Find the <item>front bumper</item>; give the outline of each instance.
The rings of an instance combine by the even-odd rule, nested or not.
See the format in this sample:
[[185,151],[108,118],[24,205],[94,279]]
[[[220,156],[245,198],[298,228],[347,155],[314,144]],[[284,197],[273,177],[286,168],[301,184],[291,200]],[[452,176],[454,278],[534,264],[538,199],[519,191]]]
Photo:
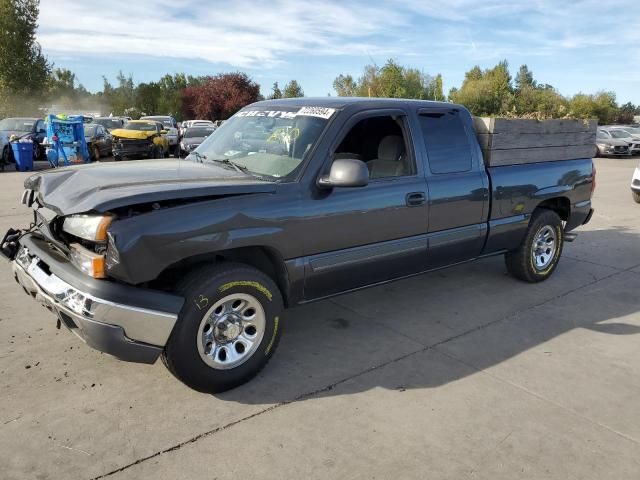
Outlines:
[[150,156],[152,152],[154,144],[148,141],[128,140],[120,140],[112,145],[112,155],[121,157],[143,155],[141,156]]
[[156,361],[168,339],[184,299],[173,295],[119,284],[104,280],[95,280],[74,269],[71,265],[65,265],[65,259],[55,254],[45,241],[29,234],[21,239],[18,253],[11,263],[15,279],[29,295],[57,316],[59,321],[93,348],[112,355],[122,360],[143,363],[152,363]]

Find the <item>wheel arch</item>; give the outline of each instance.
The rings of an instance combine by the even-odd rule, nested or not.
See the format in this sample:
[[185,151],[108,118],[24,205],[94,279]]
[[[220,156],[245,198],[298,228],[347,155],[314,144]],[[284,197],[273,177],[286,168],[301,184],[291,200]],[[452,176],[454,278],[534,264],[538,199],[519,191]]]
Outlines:
[[534,212],[539,209],[544,209],[551,210],[558,214],[560,218],[564,221],[568,221],[571,213],[571,204],[569,198],[562,196],[550,198],[542,201],[535,207]]
[[169,287],[184,274],[203,265],[230,262],[240,263],[254,267],[271,278],[279,288],[282,295],[285,306],[289,306],[290,295],[289,280],[285,263],[281,254],[273,247],[259,245],[241,247],[188,257],[181,260],[165,268],[153,283],[157,283],[164,288]]

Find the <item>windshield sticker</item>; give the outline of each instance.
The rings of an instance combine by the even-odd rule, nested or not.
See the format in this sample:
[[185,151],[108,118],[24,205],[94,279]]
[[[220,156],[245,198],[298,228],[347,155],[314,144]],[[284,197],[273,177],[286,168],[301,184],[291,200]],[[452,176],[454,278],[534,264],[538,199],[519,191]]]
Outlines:
[[286,111],[260,110],[249,110],[245,111],[240,111],[233,116],[240,117],[258,117],[281,118],[295,118],[297,112]]
[[310,116],[317,117],[325,119],[329,119],[335,112],[335,109],[331,108],[321,107],[303,107],[295,114],[298,116]]

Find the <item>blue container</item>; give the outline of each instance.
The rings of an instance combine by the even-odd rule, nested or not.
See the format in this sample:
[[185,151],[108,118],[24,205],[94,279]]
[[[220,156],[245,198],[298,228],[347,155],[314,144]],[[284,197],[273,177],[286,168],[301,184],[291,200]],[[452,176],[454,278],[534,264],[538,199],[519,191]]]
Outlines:
[[30,140],[29,142],[12,142],[11,145],[15,161],[16,166],[16,170],[21,171],[33,171],[33,144]]

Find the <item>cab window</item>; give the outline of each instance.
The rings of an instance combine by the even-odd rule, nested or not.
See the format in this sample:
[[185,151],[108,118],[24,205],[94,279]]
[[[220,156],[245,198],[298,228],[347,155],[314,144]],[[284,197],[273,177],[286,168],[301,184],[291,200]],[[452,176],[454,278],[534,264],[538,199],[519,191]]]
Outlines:
[[346,158],[358,159],[366,163],[370,179],[374,179],[406,176],[415,174],[415,163],[404,132],[404,117],[386,115],[366,118],[354,125],[344,138],[336,150],[333,159]]

